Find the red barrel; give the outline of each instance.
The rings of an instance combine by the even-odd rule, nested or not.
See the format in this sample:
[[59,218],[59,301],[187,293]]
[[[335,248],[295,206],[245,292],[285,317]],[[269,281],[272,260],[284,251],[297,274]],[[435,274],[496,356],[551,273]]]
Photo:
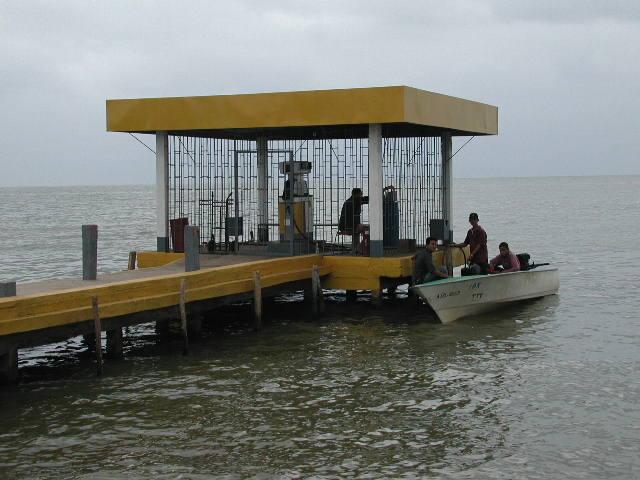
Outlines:
[[184,230],[188,223],[188,218],[184,218],[170,219],[170,229],[172,246],[175,253],[184,253]]

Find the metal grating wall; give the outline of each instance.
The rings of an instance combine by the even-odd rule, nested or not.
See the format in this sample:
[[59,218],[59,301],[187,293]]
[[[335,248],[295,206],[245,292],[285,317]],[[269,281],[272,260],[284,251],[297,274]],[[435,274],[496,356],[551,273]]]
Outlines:
[[[244,220],[242,243],[256,241],[258,233],[257,147],[255,141],[218,139],[181,136],[169,136],[169,214],[171,219],[187,217],[190,224],[200,226],[201,242],[207,242],[213,234],[217,243],[224,239],[225,216],[234,217],[234,154],[238,151],[238,174],[239,214]],[[314,227],[314,238],[335,245],[350,245],[351,240],[338,234],[338,223],[342,206],[353,188],[361,188],[368,196],[368,142],[366,138],[344,138],[328,140],[269,140],[268,145],[268,209],[269,240],[278,240],[278,197],[284,189],[285,177],[279,173],[278,163],[287,161],[292,153],[294,161],[311,161],[312,171],[308,177],[309,193],[313,195]],[[422,245],[428,235],[429,219],[442,217],[443,193],[441,178],[441,149],[439,137],[383,138],[383,186],[395,186],[399,221],[399,237],[413,239]],[[368,223],[368,207],[363,205],[361,223]]]

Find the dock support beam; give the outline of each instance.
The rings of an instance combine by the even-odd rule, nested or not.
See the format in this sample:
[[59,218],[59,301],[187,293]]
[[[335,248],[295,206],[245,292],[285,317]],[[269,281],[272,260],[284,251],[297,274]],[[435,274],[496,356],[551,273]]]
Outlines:
[[106,354],[108,358],[113,359],[121,359],[124,357],[123,352],[123,337],[122,328],[116,328],[111,330],[107,330],[106,341]]
[[257,146],[257,180],[258,202],[258,242],[269,242],[268,211],[268,142],[266,137],[259,137],[256,142]]
[[[0,385],[5,384],[12,384],[17,382],[18,378],[18,352],[17,347],[10,346],[4,354],[0,354]],[[0,285],[0,298],[5,297],[11,297],[16,296],[17,290],[16,282],[2,282]]]
[[254,313],[254,329],[257,331],[261,329],[262,325],[262,296],[261,279],[261,275],[259,271],[255,271],[253,275],[254,287],[254,295],[253,299]]
[[371,291],[371,303],[372,305],[377,307],[382,305],[383,296],[383,292],[382,288],[378,288]]
[[168,195],[169,189],[168,136],[167,132],[162,132],[158,131],[156,134],[156,184],[155,188],[156,208],[157,252],[169,252],[169,211]]
[[179,307],[181,323],[181,330],[183,338],[183,355],[187,355],[189,350],[188,329],[188,323],[186,311],[186,280],[182,278],[180,285],[180,294]]
[[324,300],[320,276],[320,270],[317,265],[313,265],[312,270],[312,314],[314,319],[319,318],[324,312]]
[[101,328],[101,323],[99,315],[99,310],[98,299],[95,295],[92,299],[92,308],[94,319],[94,328],[95,348],[97,367],[97,375],[101,376],[103,372],[102,351]]
[[382,128],[381,124],[369,124],[368,152],[369,172],[369,213],[370,257],[379,257],[383,256],[383,192],[382,143]]
[[447,228],[448,238],[444,239],[444,244],[453,242],[453,214],[452,191],[453,164],[452,155],[452,137],[450,132],[446,132],[441,135],[441,151],[443,194],[443,219]]
[[199,227],[195,226],[185,226],[184,233],[185,261],[185,271],[188,272],[200,270],[199,233]]
[[97,276],[97,249],[98,229],[98,225],[82,225],[82,256],[83,280],[96,280]]

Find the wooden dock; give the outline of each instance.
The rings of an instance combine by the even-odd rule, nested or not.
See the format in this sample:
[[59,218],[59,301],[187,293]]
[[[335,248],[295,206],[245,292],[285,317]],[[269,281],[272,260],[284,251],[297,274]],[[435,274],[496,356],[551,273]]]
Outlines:
[[[17,285],[17,296],[0,298],[0,374],[14,363],[10,359],[16,356],[17,349],[60,341],[79,335],[92,335],[96,330],[96,320],[98,316],[99,331],[107,331],[107,350],[120,351],[122,347],[108,342],[121,342],[121,330],[123,326],[181,318],[180,306],[193,322],[196,317],[219,306],[241,301],[253,301],[260,304],[263,297],[272,297],[290,291],[309,290],[309,298],[318,297],[312,290],[314,274],[322,289],[370,290],[379,296],[383,288],[409,282],[413,272],[412,256],[382,257],[354,257],[311,255],[290,257],[268,258],[243,255],[201,255],[199,271],[185,272],[183,255],[151,252],[138,252],[138,269],[97,276],[97,280],[59,279]],[[463,260],[462,253],[454,255],[454,264],[460,265]],[[443,261],[441,253],[435,257],[436,263]],[[262,315],[256,308],[256,317]]]

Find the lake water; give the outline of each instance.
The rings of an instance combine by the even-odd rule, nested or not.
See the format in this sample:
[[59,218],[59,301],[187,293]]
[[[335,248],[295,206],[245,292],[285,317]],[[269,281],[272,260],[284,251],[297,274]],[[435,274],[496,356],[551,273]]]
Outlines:
[[[21,352],[21,385],[0,390],[0,478],[183,479],[226,478],[502,478],[640,478],[640,251],[637,244],[640,221],[640,177],[532,178],[455,180],[455,238],[463,239],[469,211],[477,211],[489,237],[490,254],[505,239],[517,251],[528,251],[537,262],[548,261],[560,267],[561,287],[558,295],[516,306],[500,312],[445,325],[434,324],[426,313],[402,295],[376,310],[363,297],[359,306],[329,301],[327,316],[318,323],[308,322],[308,307],[286,300],[266,305],[267,326],[258,334],[232,320],[250,318],[248,308],[217,312],[216,323],[184,358],[178,342],[156,342],[150,325],[128,329],[124,361],[105,363],[105,376],[96,379],[94,363],[77,339]],[[24,281],[80,273],[80,224],[97,223],[100,227],[99,262],[101,272],[125,269],[129,250],[155,247],[153,189],[143,186],[0,189],[0,279]]]

